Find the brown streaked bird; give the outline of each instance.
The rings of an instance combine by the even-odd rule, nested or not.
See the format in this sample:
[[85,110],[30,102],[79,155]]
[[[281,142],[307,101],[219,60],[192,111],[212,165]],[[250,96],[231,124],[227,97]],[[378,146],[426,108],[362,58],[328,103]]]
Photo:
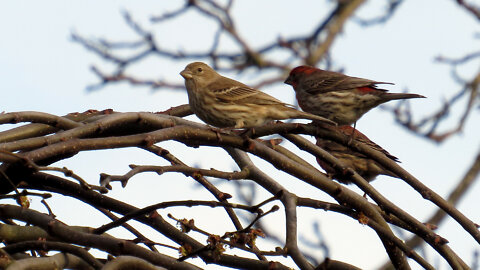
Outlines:
[[222,76],[206,64],[201,62],[194,62],[187,65],[186,67],[180,74],[185,80],[185,84],[191,109],[202,121],[213,126],[221,128],[249,128],[263,125],[274,120],[292,119],[307,119],[319,121],[335,125],[335,123],[323,117],[304,112],[299,111],[267,94],[232,79]]
[[348,125],[355,124],[358,119],[371,109],[383,103],[393,100],[417,98],[425,98],[424,96],[416,94],[402,93],[390,93],[386,90],[377,88],[377,84],[391,84],[393,83],[375,81],[366,79],[348,76],[341,73],[323,70],[308,66],[299,66],[291,70],[291,71],[285,83],[290,85],[294,88],[299,105],[303,111],[327,118],[334,121],[339,125]]
[[[363,154],[335,141],[323,139],[317,137],[317,145],[335,157],[344,165],[353,169],[368,182],[372,181],[379,175],[385,175],[398,178],[398,176],[392,172],[382,167],[379,163]],[[366,144],[372,148],[380,152],[393,161],[399,162],[397,158],[375,143],[362,133],[350,126],[345,125],[343,126],[339,126],[336,130],[345,135],[351,137],[353,133],[354,141],[358,141]],[[338,180],[340,182],[346,184],[350,184],[351,182],[350,176],[337,171],[325,161],[317,157],[318,164],[326,171],[328,176]]]

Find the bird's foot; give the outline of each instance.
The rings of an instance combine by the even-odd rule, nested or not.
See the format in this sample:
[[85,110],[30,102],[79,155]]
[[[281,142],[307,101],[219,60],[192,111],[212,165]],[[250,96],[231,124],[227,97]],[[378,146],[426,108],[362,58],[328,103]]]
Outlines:
[[231,134],[233,128],[218,128],[210,126],[209,125],[209,129],[214,132],[216,133],[217,140],[220,141],[222,140],[220,135],[223,134]]

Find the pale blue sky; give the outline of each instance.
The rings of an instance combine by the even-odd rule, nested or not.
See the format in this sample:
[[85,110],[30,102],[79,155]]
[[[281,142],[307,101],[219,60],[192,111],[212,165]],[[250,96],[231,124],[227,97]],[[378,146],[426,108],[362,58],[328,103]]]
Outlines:
[[[87,37],[103,37],[119,41],[136,37],[126,25],[121,15],[122,10],[129,10],[135,18],[157,33],[157,40],[162,46],[201,49],[209,43],[203,31],[212,33],[215,25],[193,13],[189,14],[184,21],[174,21],[163,27],[154,27],[148,23],[149,16],[170,10],[183,2],[177,1],[87,1],[1,1],[0,6],[0,71],[2,99],[0,111],[39,111],[58,114],[95,109],[111,108],[117,111],[158,111],[188,102],[184,92],[165,90],[153,92],[146,88],[134,88],[124,84],[116,84],[88,94],[85,87],[98,79],[88,69],[93,63],[108,68],[101,60],[70,40],[70,34],[74,31]],[[421,1],[405,1],[396,14],[387,24],[364,29],[350,22],[336,41],[332,53],[336,67],[345,67],[347,74],[377,80],[394,82],[391,91],[408,91],[425,95],[429,99],[412,101],[412,108],[420,117],[438,107],[443,99],[454,94],[460,88],[451,80],[448,66],[435,64],[433,59],[439,55],[459,57],[479,49],[479,39],[473,39],[480,29],[478,22],[450,0],[425,0]],[[479,148],[480,116],[476,110],[462,133],[440,145],[425,141],[394,125],[392,116],[377,108],[358,121],[358,128],[376,142],[401,159],[402,166],[438,193],[445,195],[464,173]],[[239,32],[255,45],[261,46],[267,37],[307,33],[327,11],[320,1],[307,0],[297,1],[249,1],[238,1],[234,8],[234,17],[239,24]],[[323,233],[331,237],[326,242],[331,245],[332,258],[349,262],[370,270],[386,259],[383,247],[370,229],[335,214],[300,210],[300,215],[308,225],[312,220],[320,220]],[[190,191],[185,198],[185,189],[192,187],[192,181],[173,174],[158,177],[153,175],[135,178],[124,190],[117,185],[110,195],[138,206],[165,200],[201,198],[211,199],[198,189]],[[159,164],[157,159],[134,150],[122,151],[118,150],[109,152],[83,153],[64,164],[92,183],[97,183],[99,173],[121,174],[128,170],[127,164]],[[386,177],[380,177],[373,185],[386,196],[421,220],[429,216],[434,207],[401,181]],[[449,221],[441,226],[439,233],[450,241],[450,246],[469,263],[478,244],[453,222]],[[187,62],[175,63],[156,58],[138,68],[144,78],[167,78],[181,83],[182,79],[178,74]],[[206,168],[231,169],[229,159],[200,158],[213,151],[203,148],[194,155],[179,144],[164,143],[163,146],[174,150],[177,155],[192,165],[196,163]],[[266,166],[266,171],[277,176],[281,184],[304,196],[326,199],[324,195]],[[480,193],[480,188],[477,183],[464,198],[459,207],[471,219],[480,223],[479,202],[475,195]],[[71,199],[68,204],[54,205],[54,210],[61,220],[81,224],[85,223],[84,216],[71,217]],[[263,90],[291,104],[294,93],[288,85],[278,84]],[[211,213],[209,209],[193,214],[190,208],[180,212],[179,217],[195,216],[197,225],[205,225],[209,221],[199,213]],[[373,1],[361,10],[358,15],[364,17],[380,11],[382,1]],[[241,74],[228,74],[247,83],[255,80],[254,71]],[[466,76],[478,71],[478,61],[461,70]],[[284,215],[280,213],[268,221],[281,222]],[[106,221],[99,214],[97,219],[91,219],[92,225]],[[217,224],[209,224],[211,231],[225,229]],[[222,185],[226,192],[235,193],[230,187]],[[308,233],[312,229],[307,225],[302,231]],[[306,156],[309,161],[314,162],[314,158]],[[54,198],[60,203],[64,198]]]

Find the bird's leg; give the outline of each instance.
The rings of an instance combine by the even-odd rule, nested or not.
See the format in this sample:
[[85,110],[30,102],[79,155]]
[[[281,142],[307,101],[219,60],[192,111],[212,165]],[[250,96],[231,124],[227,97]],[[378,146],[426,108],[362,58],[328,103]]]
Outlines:
[[210,130],[216,133],[217,138],[220,142],[221,140],[220,134],[226,134],[230,135],[233,134],[244,137],[251,137],[248,135],[255,134],[255,132],[254,128],[248,128],[237,130],[240,128],[234,127],[229,127],[221,128],[211,127],[210,125]]
[[214,132],[216,133],[217,140],[220,141],[222,140],[220,136],[221,133],[226,134],[230,134],[230,133],[233,128],[234,127],[224,128],[218,128],[211,126],[209,126],[209,129]]
[[212,131],[214,131],[216,135],[218,141],[221,142],[222,138],[221,140],[220,134],[222,131],[220,129],[216,128],[212,128]]
[[353,141],[355,136],[356,126],[356,122],[354,122],[353,127],[352,133],[350,134],[349,139],[347,145],[351,145],[351,144]]

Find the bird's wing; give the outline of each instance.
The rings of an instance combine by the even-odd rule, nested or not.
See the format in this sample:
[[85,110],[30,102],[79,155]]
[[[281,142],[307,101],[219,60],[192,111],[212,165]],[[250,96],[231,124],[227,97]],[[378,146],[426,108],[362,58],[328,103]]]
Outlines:
[[341,126],[337,128],[343,133],[343,134],[348,136],[352,136],[352,132],[354,134],[353,136],[356,141],[359,141],[368,145],[372,148],[386,155],[387,157],[396,162],[400,162],[397,157],[396,157],[391,154],[386,150],[379,145],[372,141],[365,135],[356,129],[355,129],[350,126]]
[[372,148],[384,154],[390,159],[396,162],[398,162],[400,163],[399,159],[391,154],[386,150],[379,145],[372,141],[367,137],[363,134],[355,130],[355,139],[364,143],[368,145]]
[[217,99],[224,102],[250,103],[264,105],[270,105],[274,104],[283,105],[288,105],[271,96],[256,89],[250,87],[241,83],[225,77],[223,80],[217,80],[209,85],[207,89],[211,89]]
[[384,154],[390,159],[396,162],[400,163],[399,159],[391,154],[386,150],[377,144],[370,140],[368,142],[364,142],[366,143],[371,147],[376,150]]
[[382,91],[388,91],[383,89],[377,89],[375,85],[378,84],[393,84],[386,82],[381,82],[355,77],[351,77],[340,73],[329,71],[323,71],[323,72],[310,80],[306,80],[304,83],[304,87],[307,92],[313,94],[324,93],[334,91],[340,91],[354,89],[354,88],[369,87]]

